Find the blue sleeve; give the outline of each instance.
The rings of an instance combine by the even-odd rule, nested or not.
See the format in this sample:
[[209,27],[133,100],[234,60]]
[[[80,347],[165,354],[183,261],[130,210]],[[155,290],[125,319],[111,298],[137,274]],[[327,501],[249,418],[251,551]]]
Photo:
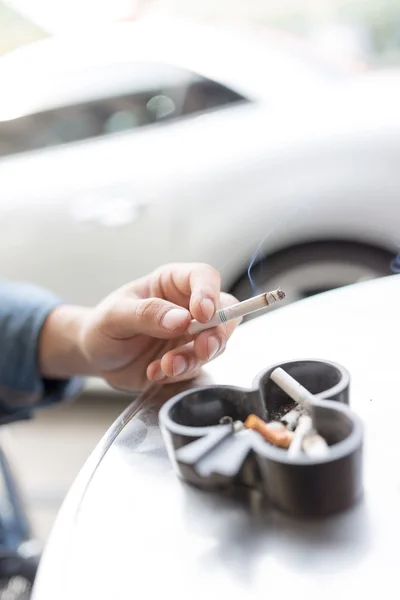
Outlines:
[[59,299],[47,291],[33,285],[7,282],[0,282],[0,424],[12,421],[31,417],[33,409],[51,404],[74,396],[80,391],[83,381],[79,378],[74,378],[63,380],[45,380],[40,375],[38,365],[38,345],[40,333],[47,317],[52,310],[62,303]]

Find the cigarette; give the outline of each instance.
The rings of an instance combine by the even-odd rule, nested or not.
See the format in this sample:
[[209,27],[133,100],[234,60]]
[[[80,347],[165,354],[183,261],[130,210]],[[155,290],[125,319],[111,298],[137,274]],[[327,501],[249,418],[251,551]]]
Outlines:
[[267,423],[252,413],[247,418],[245,422],[245,427],[253,430],[259,433],[263,437],[265,441],[283,448],[289,448],[293,438],[294,434],[286,429],[283,424],[279,423],[280,422]]
[[304,415],[299,418],[299,423],[294,433],[293,438],[288,450],[288,456],[295,456],[301,453],[302,449],[303,441],[305,436],[313,431],[312,420],[308,415]]
[[324,438],[316,433],[310,433],[303,438],[302,447],[303,450],[306,455],[312,458],[322,458],[328,455],[329,451],[329,447],[327,443]]
[[284,299],[286,295],[285,292],[278,288],[277,290],[264,293],[226,308],[218,310],[212,319],[206,323],[201,323],[195,320],[192,320],[188,328],[188,332],[191,336],[202,331],[222,324],[234,319],[240,318],[257,311],[266,308],[275,303]]
[[287,413],[283,416],[281,417],[280,421],[286,426],[288,430],[293,431],[296,427],[302,412],[300,408],[294,408]]
[[232,426],[233,428],[233,432],[236,433],[237,433],[245,429],[245,425],[242,421],[238,420],[237,420],[235,421],[234,421]]
[[233,421],[233,418],[229,416],[225,416],[220,419],[219,424],[223,425],[227,425],[228,424],[232,426],[232,430],[235,434],[236,433],[240,431],[245,427],[243,422],[239,420]]
[[271,373],[270,377],[281,389],[304,409],[308,412],[310,410],[314,397],[310,392],[280,367],[278,367]]

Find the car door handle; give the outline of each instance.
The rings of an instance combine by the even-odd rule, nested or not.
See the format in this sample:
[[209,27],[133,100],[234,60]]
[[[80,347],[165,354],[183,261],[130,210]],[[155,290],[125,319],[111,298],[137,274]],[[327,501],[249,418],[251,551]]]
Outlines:
[[104,227],[118,227],[131,224],[140,218],[144,212],[146,207],[146,203],[135,198],[128,194],[120,194],[116,193],[106,197],[97,196],[95,194],[78,199],[74,202],[71,210],[73,219],[82,223],[89,223]]

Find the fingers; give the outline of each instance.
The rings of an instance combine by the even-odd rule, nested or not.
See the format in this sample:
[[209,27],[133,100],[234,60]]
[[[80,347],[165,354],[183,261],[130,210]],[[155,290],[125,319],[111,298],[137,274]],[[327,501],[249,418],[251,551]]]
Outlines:
[[236,303],[236,298],[220,292],[220,275],[214,268],[202,264],[188,265],[184,264],[163,268],[157,272],[156,285],[147,291],[154,295],[150,297],[138,297],[135,293],[124,288],[111,296],[106,304],[102,305],[99,323],[104,333],[114,339],[126,339],[137,334],[143,334],[162,339],[174,338],[181,336],[193,318],[204,324],[211,319],[217,308]]
[[127,339],[139,334],[144,334],[161,339],[167,339],[181,336],[187,328],[191,320],[191,316],[188,310],[160,298],[149,298],[143,299],[131,297],[117,297],[113,303],[107,306],[100,317],[98,322],[102,333],[113,339]]
[[[177,380],[195,375],[203,365],[221,355],[224,351],[229,339],[240,322],[240,318],[202,332],[193,341],[175,348],[166,353],[160,360],[153,361],[149,366],[147,370],[147,377],[151,380],[156,380],[160,381],[168,379]],[[221,305],[226,306],[232,304],[235,300],[232,296],[225,294],[221,294]]]
[[158,269],[152,274],[149,287],[138,290],[141,295],[150,293],[150,295],[164,298],[189,309],[193,317],[203,323],[211,319],[215,312],[219,307],[221,281],[218,271],[209,265],[201,263],[183,263],[166,265]]
[[190,276],[190,282],[191,294],[189,307],[193,318],[202,323],[208,322],[213,317],[215,312],[220,306],[220,295],[221,281],[220,274],[212,266],[201,264],[193,267]]
[[195,345],[191,342],[167,353],[159,360],[154,361],[147,369],[147,375],[149,379],[160,380],[167,378],[171,378],[176,379],[184,374],[197,370],[200,366],[201,361],[195,354],[193,347]]
[[226,325],[217,327],[200,333],[194,341],[194,352],[199,359],[206,362],[216,358],[225,348],[230,337],[239,323],[236,321],[231,321],[228,326]]
[[174,351],[169,352],[164,355],[161,360],[157,360],[150,364],[147,370],[147,378],[154,381],[161,381],[164,383],[171,383],[193,378],[197,376],[201,368],[207,361],[203,361],[197,357],[194,351],[194,342],[189,343],[180,347]]
[[[200,359],[205,361],[213,359],[220,351],[224,349],[229,339],[241,321],[241,319],[235,319],[212,329],[201,331],[196,337],[194,341],[194,350],[196,354]],[[223,292],[220,296],[220,303],[221,309],[236,303],[237,299],[230,295]]]
[[220,355],[240,320],[228,322],[201,332],[195,338],[186,331],[192,318],[206,324],[213,316],[216,310],[237,303],[236,298],[220,292],[220,274],[210,265],[196,263],[164,266],[151,274],[122,287],[108,297],[92,311],[82,335],[82,347],[96,368],[114,387],[130,389],[139,381],[161,379],[167,383],[195,377],[202,365]]

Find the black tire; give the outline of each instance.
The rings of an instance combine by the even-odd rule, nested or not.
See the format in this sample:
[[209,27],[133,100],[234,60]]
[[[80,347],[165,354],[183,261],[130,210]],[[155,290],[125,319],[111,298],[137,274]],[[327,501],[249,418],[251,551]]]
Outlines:
[[[237,281],[230,291],[234,295],[241,301],[255,294],[271,289],[282,274],[282,281],[286,272],[314,265],[320,267],[324,264],[335,262],[352,267],[371,272],[373,278],[390,275],[392,270],[390,266],[393,256],[389,253],[380,249],[357,244],[342,242],[322,242],[296,246],[270,256],[259,262],[251,269],[251,275],[255,286],[251,285],[247,273]],[[321,286],[314,289],[304,290],[295,299],[299,299],[343,286],[339,285],[327,286],[321,282]],[[287,297],[286,301],[279,303],[279,306],[290,303],[291,299]],[[343,281],[343,285],[357,282],[355,281]]]

